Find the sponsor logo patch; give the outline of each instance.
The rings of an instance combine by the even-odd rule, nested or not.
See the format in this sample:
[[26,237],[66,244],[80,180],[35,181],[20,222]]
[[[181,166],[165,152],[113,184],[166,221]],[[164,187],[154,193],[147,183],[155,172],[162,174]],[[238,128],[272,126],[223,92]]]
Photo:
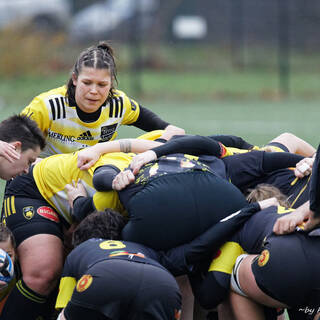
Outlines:
[[94,139],[90,131],[88,130],[89,131],[84,132],[77,137],[77,140],[94,140]]
[[79,281],[77,282],[76,289],[78,292],[82,292],[89,288],[93,280],[92,276],[90,275],[83,275]]
[[176,320],[180,320],[181,316],[181,310],[179,310],[175,309],[174,312],[174,319]]
[[64,135],[60,133],[52,131],[48,131],[48,137],[52,138],[50,139],[60,140],[62,142],[67,143],[71,143],[76,141],[76,140],[75,136]]
[[47,206],[42,206],[37,209],[37,214],[38,214],[43,217],[50,220],[55,222],[58,223],[60,221],[59,218],[58,214],[51,208]]
[[134,112],[136,109],[136,105],[130,98],[131,108]]
[[109,126],[105,126],[101,127],[101,142],[110,140],[116,130],[117,126],[117,123]]
[[24,207],[23,210],[23,216],[26,217],[24,218],[28,220],[32,219],[33,215],[34,217],[34,207],[32,206],[26,206],[28,207]]
[[266,249],[262,251],[258,259],[258,264],[261,268],[262,267],[267,264],[267,263],[269,259],[270,254],[268,250],[267,251]]

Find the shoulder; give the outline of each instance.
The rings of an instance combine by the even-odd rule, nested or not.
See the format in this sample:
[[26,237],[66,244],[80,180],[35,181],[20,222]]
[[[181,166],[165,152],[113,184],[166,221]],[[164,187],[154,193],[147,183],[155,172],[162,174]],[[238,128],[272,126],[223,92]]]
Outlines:
[[127,97],[126,93],[118,89],[115,89],[113,92],[113,97],[117,98],[120,97]]
[[48,99],[53,98],[57,96],[65,96],[67,91],[66,86],[60,86],[62,87],[55,88],[48,91],[42,93],[37,96],[36,98],[41,99]]

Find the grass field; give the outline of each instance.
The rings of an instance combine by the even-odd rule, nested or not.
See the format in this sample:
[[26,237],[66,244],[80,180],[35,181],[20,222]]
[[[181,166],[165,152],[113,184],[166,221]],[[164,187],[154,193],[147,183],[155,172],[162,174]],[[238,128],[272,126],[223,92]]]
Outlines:
[[[136,79],[131,79],[127,73],[120,80],[119,88],[168,121],[184,128],[190,133],[208,134],[223,133],[239,135],[256,144],[263,144],[283,131],[290,131],[303,138],[315,145],[318,143],[318,124],[320,97],[320,84],[315,75],[306,76],[304,81],[297,76],[292,79],[305,85],[305,90],[300,85],[301,95],[297,88],[293,91],[292,98],[284,98],[276,93],[276,88],[272,83],[276,80],[275,75],[257,74],[247,73],[242,75],[242,81],[239,74],[219,74],[217,79],[217,75],[211,75],[211,84],[209,85],[210,80],[209,73],[187,74],[152,73],[142,74],[141,80],[145,91],[141,97],[135,96],[132,89],[132,83]],[[3,78],[0,84],[0,120],[14,113],[18,112],[31,101],[34,96],[42,92],[58,86],[64,84],[68,76],[67,72],[48,77],[24,77],[12,79]],[[129,136],[134,136],[140,131],[132,127],[123,127],[119,133],[120,137]],[[261,79],[265,79],[265,83],[261,84]],[[313,88],[309,85],[313,80]],[[235,88],[236,82],[240,85]]]

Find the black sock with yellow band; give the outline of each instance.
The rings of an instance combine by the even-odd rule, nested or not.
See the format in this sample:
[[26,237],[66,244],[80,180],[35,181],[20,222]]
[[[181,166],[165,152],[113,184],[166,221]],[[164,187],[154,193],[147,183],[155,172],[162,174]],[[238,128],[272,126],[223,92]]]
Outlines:
[[20,320],[42,320],[49,319],[50,315],[50,310],[48,310],[47,297],[41,295],[28,288],[26,284],[20,279],[10,294],[7,300],[0,317],[1,320],[13,320],[11,319]]

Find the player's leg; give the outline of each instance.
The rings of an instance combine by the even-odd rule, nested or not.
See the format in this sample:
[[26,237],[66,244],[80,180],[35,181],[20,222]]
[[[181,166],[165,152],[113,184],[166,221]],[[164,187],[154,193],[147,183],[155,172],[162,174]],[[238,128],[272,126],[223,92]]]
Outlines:
[[[304,140],[298,137],[291,133],[285,133],[281,134],[275,138],[270,141],[266,146],[265,149],[269,146],[271,147],[275,147],[289,152],[294,153],[301,155],[305,157],[312,157],[316,151],[314,147]],[[276,149],[275,149],[275,151],[280,151]],[[284,146],[285,148],[282,147]]]
[[137,291],[136,299],[131,303],[131,311],[128,318],[132,320],[138,320],[142,319],[147,320],[170,320],[175,319],[179,320],[181,317],[181,294],[177,283],[172,275],[166,270],[160,267],[148,264],[146,264],[137,267],[141,269],[141,276],[140,285]]
[[1,319],[13,319],[17,320],[22,319],[27,320],[36,318],[40,315],[45,318],[52,310],[52,305],[46,300],[50,294],[55,288],[61,272],[63,264],[63,249],[61,224],[58,215],[42,200],[37,199],[17,198],[13,197],[13,201],[6,201],[11,204],[11,209],[7,208],[5,218],[7,225],[14,235],[17,245],[17,252],[20,264],[22,276],[9,296],[4,307]]

